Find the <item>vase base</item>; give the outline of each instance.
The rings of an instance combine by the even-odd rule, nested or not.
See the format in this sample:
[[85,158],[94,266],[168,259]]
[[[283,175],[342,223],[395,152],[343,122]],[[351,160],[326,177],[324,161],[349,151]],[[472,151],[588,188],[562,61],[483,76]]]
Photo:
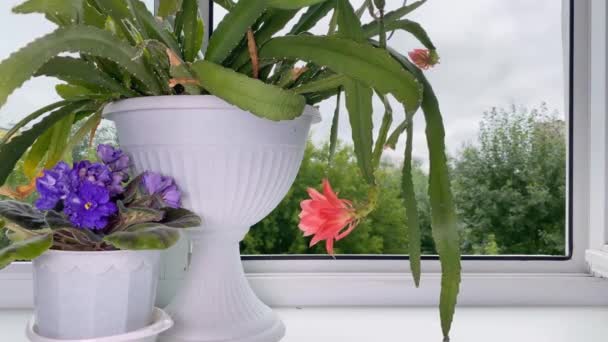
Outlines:
[[236,338],[226,339],[206,339],[205,337],[197,338],[187,337],[187,338],[179,336],[179,332],[170,330],[166,333],[161,335],[158,340],[160,342],[279,342],[285,335],[286,329],[284,324],[278,319],[272,327],[253,336],[244,336]]

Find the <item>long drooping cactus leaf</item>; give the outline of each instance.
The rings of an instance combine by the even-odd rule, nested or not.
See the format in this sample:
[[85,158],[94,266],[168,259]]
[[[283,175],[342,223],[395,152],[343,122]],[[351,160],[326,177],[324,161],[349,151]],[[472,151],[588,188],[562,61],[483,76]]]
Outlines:
[[358,43],[348,39],[332,37],[297,36],[289,36],[270,39],[260,50],[260,57],[266,59],[278,59],[289,58],[307,60],[319,65],[326,66],[338,73],[344,74],[373,88],[384,94],[391,93],[404,104],[406,109],[413,112],[419,107],[422,92],[419,82],[385,51],[364,43]]
[[23,158],[23,172],[26,177],[31,180],[38,176],[38,173],[42,165],[41,161],[43,161],[48,151],[53,133],[53,129],[49,129],[40,136],[38,138],[31,147],[27,153]]
[[[358,80],[348,78],[344,83],[344,89],[347,109],[351,126],[354,149],[358,164],[362,174],[367,183],[371,185],[375,184],[373,153],[373,108],[372,104],[373,90],[370,86]],[[336,5],[338,29],[338,36],[346,38],[358,42],[363,43],[365,40],[359,19],[348,0],[336,0]]]
[[192,69],[196,74],[201,85],[212,94],[224,99],[228,102],[261,117],[276,121],[292,119],[302,114],[305,105],[305,101],[303,97],[290,91],[279,88],[248,77],[208,61],[197,61],[192,65]]
[[57,164],[62,158],[64,153],[75,117],[75,113],[73,112],[64,116],[63,118],[53,125],[52,130],[52,134],[45,165],[45,168],[51,168]]
[[374,145],[373,156],[373,165],[375,170],[379,167],[382,155],[387,141],[388,133],[392,124],[393,120],[393,112],[392,107],[387,96],[383,95],[380,95],[385,108],[385,112],[383,116],[382,122]]
[[327,1],[312,6],[301,16],[296,24],[292,28],[289,33],[291,35],[296,35],[309,30],[313,27],[335,7],[335,1]]
[[[399,30],[403,30],[410,33],[424,45],[428,49],[435,50],[436,48],[427,33],[419,23],[406,19],[390,22],[385,25],[385,30],[388,31]],[[365,26],[365,36],[369,38],[379,34],[380,31],[377,25],[371,26]]]
[[204,26],[202,21],[198,14],[198,0],[183,0],[182,18],[183,26],[182,31],[183,29],[183,54],[185,62],[191,62],[195,60],[203,45],[204,31]]
[[0,141],[0,145],[2,145],[9,141],[15,134],[19,132],[19,130],[25,126],[29,123],[43,115],[60,107],[62,107],[69,103],[69,101],[59,101],[39,109],[32,113],[27,116],[16,124],[7,132],[5,134]]
[[39,69],[53,57],[63,52],[80,52],[114,61],[137,79],[154,94],[160,93],[155,77],[137,57],[139,53],[136,49],[117,39],[111,33],[89,26],[71,26],[64,28],[60,28],[45,36],[34,41],[16,52],[0,63],[0,105],[4,104],[8,96],[25,82]]
[[414,279],[415,285],[418,287],[420,283],[421,271],[421,233],[418,220],[418,206],[414,188],[412,169],[413,169],[413,159],[412,155],[413,145],[413,114],[406,114],[406,122],[407,138],[404,157],[404,161],[402,177],[402,196],[404,201],[404,205],[406,209],[406,218],[408,233],[408,251],[411,271]]
[[388,137],[386,142],[385,147],[393,149],[395,149],[399,139],[403,133],[404,133],[407,128],[407,120],[404,120],[398,125]]
[[330,134],[330,140],[328,160],[328,165],[331,166],[335,152],[337,147],[338,139],[338,133],[339,121],[341,101],[341,97],[342,91],[339,91],[336,97],[336,105],[333,116]]
[[442,270],[442,286],[440,300],[440,309],[441,323],[444,336],[448,340],[460,286],[461,277],[460,248],[460,240],[457,228],[457,222],[449,175],[445,146],[445,132],[438,100],[430,84],[423,73],[404,56],[393,50],[388,51],[405,67],[407,67],[420,80],[424,88],[424,95],[421,107],[423,111],[426,123],[426,133],[430,159],[429,190],[431,209],[432,233],[436,248],[439,254]]
[[29,0],[13,8],[13,12],[22,14],[35,13],[39,13],[44,14],[47,19],[61,26],[76,25],[83,15],[83,0]]
[[54,77],[69,83],[77,85],[81,85],[90,88],[100,88],[127,97],[137,96],[138,94],[132,90],[125,87],[107,74],[101,71],[92,63],[80,59],[69,57],[54,57],[41,67],[35,74],[35,76],[45,76]]
[[47,234],[37,235],[31,238],[14,243],[5,248],[0,250],[0,268],[1,270],[15,261],[32,260],[38,257],[51,248],[53,241],[53,233],[45,233]]
[[4,184],[7,178],[13,170],[16,163],[39,136],[61,119],[70,114],[77,111],[81,108],[86,105],[88,101],[78,101],[66,105],[50,114],[30,129],[13,138],[5,144],[0,145],[0,159],[2,162],[0,165],[0,186]]
[[368,184],[374,184],[375,180],[372,157],[373,135],[373,124],[372,117],[373,111],[372,102],[373,92],[371,88],[357,81],[348,79],[344,84],[344,89],[346,101],[346,105],[349,115],[355,152],[358,164],[364,178]]
[[221,64],[231,52],[235,48],[236,48],[245,35],[247,31],[263,13],[267,6],[266,0],[249,0],[245,1],[239,1],[230,11],[218,25],[210,39],[205,56],[206,60],[213,62],[217,64]]

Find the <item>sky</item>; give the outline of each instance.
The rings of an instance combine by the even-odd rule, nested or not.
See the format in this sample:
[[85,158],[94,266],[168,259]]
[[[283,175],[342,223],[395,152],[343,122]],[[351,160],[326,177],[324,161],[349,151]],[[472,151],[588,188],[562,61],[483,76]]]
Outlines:
[[[543,102],[563,115],[565,98],[564,77],[564,55],[562,31],[562,0],[468,0],[464,1],[442,0],[430,0],[407,18],[417,21],[423,25],[436,45],[442,62],[427,73],[439,99],[446,126],[446,142],[450,153],[457,153],[464,143],[475,141],[483,112],[493,107],[506,107],[512,105],[534,106]],[[9,10],[22,1],[14,0],[2,0],[0,4],[0,59],[5,59],[10,53],[33,39],[53,30],[54,26],[38,15],[14,15]],[[7,127],[37,109],[58,99],[51,87],[58,82],[52,79],[34,79],[10,96],[8,102],[0,111],[0,127]],[[323,122],[313,127],[312,137],[315,142],[323,142],[328,140],[335,100],[329,100],[320,104]],[[427,156],[423,116],[416,114],[414,141],[414,157],[425,161]],[[423,47],[406,32],[399,32],[394,35],[389,44],[402,53]],[[339,139],[349,142],[351,134],[347,118],[342,116],[339,128]],[[381,102],[375,101],[374,125],[378,128],[384,111]],[[390,159],[399,160],[403,152],[404,144],[403,138],[396,150],[386,152]],[[403,112],[395,102],[395,124],[403,120]],[[387,6],[390,10],[402,4],[402,0],[386,0]],[[362,0],[352,0],[353,5],[357,6]],[[315,32],[320,34],[326,31],[323,27]],[[218,9],[216,19],[223,15]]]

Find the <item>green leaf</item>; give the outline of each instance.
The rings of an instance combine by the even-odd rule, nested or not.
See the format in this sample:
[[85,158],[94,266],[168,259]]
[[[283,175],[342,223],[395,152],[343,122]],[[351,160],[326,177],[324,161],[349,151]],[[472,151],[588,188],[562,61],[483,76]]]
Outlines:
[[52,132],[50,144],[47,154],[47,159],[45,164],[45,168],[52,168],[62,159],[68,140],[75,117],[75,111],[66,115],[51,127]]
[[417,201],[414,188],[412,169],[413,159],[412,155],[413,145],[413,115],[406,114],[407,139],[406,144],[402,177],[402,194],[406,211],[406,219],[408,231],[409,253],[410,266],[416,287],[420,285],[421,269],[421,233],[418,221]]
[[[89,98],[99,97],[101,95],[96,91],[82,86],[67,84],[59,84],[55,86],[56,93],[63,99],[72,101],[81,100]],[[109,94],[108,97],[112,97]]]
[[266,84],[258,80],[250,78],[242,74],[237,73],[232,70],[207,61],[197,61],[192,65],[192,69],[197,76],[202,86],[211,93],[244,110],[249,111],[257,116],[275,121],[284,120],[291,120],[301,115],[304,109],[305,101],[303,97],[290,91]]
[[21,14],[38,13],[44,14],[46,18],[60,26],[64,26],[77,24],[83,13],[83,0],[29,0],[13,8],[13,12]]
[[268,7],[282,9],[297,9],[301,8],[315,5],[324,2],[330,2],[327,0],[267,0]]
[[385,16],[385,21],[388,22],[400,19],[417,9],[425,3],[428,1],[426,0],[419,0],[390,12],[386,13]]
[[344,88],[346,100],[346,105],[349,115],[355,152],[358,164],[363,176],[367,183],[371,185],[375,184],[374,171],[372,157],[373,135],[373,126],[372,115],[373,111],[372,102],[373,93],[372,88],[354,80],[347,80],[344,84]]
[[[422,27],[419,23],[410,20],[404,19],[403,20],[395,21],[385,24],[385,31],[403,30],[412,34],[416,38],[428,49],[435,50],[436,48],[427,33]],[[379,34],[379,30],[378,26],[365,26],[365,36],[369,38]]]
[[123,250],[161,250],[166,249],[174,245],[179,239],[180,235],[180,231],[157,223],[145,223],[132,227],[126,231],[119,231],[106,236],[103,240],[117,248]]
[[183,54],[185,62],[191,62],[196,59],[203,44],[204,32],[204,25],[198,14],[198,0],[183,0],[183,13],[182,17],[183,23]]
[[14,223],[25,229],[35,230],[42,229],[47,227],[44,214],[33,207],[30,204],[22,202],[10,200],[0,201],[0,216],[6,220]]
[[385,113],[384,113],[380,129],[374,147],[373,157],[373,161],[374,169],[376,169],[380,166],[381,157],[385,147],[389,130],[392,124],[393,118],[393,111],[388,98],[386,96],[380,95],[385,108]]
[[134,2],[131,0],[133,13],[137,20],[143,32],[145,32],[148,39],[152,39],[157,40],[165,45],[178,55],[181,57],[181,50],[178,42],[176,38],[168,28],[163,26],[163,24],[158,22],[156,18],[148,10],[144,2],[138,0]]
[[5,134],[0,141],[0,145],[7,143],[15,134],[19,132],[20,129],[24,127],[31,122],[37,119],[43,115],[53,110],[64,106],[71,101],[59,101],[54,103],[37,110],[31,114],[30,114],[16,124],[7,132]]
[[68,57],[53,57],[36,72],[34,76],[45,76],[54,77],[74,85],[79,85],[95,89],[101,89],[119,94],[126,97],[133,97],[138,95],[133,91],[126,88],[107,74],[101,71],[92,63],[80,59]]
[[311,29],[335,7],[334,1],[327,1],[312,6],[302,15],[298,21],[292,28],[289,33],[291,35],[296,35],[307,31]]
[[118,222],[113,228],[114,231],[119,230],[123,230],[127,229],[132,226],[145,223],[156,222],[160,222],[164,216],[164,212],[159,210],[143,207],[134,207],[126,208],[120,201],[118,204],[119,209]]
[[[294,17],[298,10],[278,10],[276,9],[267,11],[268,18],[263,22],[263,26],[255,32],[255,40],[257,45],[261,46],[275,34],[284,28],[290,20]],[[237,70],[241,68],[250,61],[250,57],[248,49],[244,43],[238,55],[232,63],[233,69]]]
[[334,75],[315,81],[308,83],[293,89],[294,92],[298,94],[303,94],[317,92],[322,92],[328,90],[335,89],[341,87],[348,78],[343,75]]
[[448,338],[452,322],[460,286],[461,277],[460,248],[460,239],[458,234],[455,208],[451,188],[445,143],[445,131],[438,100],[430,84],[423,73],[405,57],[396,52],[391,50],[391,54],[396,58],[418,78],[424,87],[424,97],[421,107],[423,111],[426,123],[426,135],[430,161],[429,184],[429,193],[431,208],[432,233],[436,248],[439,254],[442,271],[440,306],[441,323],[444,336]]
[[41,163],[45,158],[50,146],[51,140],[53,133],[53,129],[49,129],[37,139],[23,159],[23,172],[28,179],[32,179],[37,176]]
[[332,122],[330,134],[330,144],[329,149],[328,164],[331,166],[334,154],[336,150],[338,137],[338,131],[340,111],[341,100],[341,96],[342,92],[340,90],[336,97],[336,105]]
[[26,240],[20,241],[8,246],[0,251],[0,269],[4,268],[15,261],[28,260],[32,260],[38,257],[52,247],[53,243],[53,236],[50,232],[43,235],[39,235]]
[[136,49],[121,41],[110,33],[93,27],[79,25],[59,29],[43,37],[36,40],[14,53],[0,64],[0,105],[4,104],[8,96],[25,82],[39,69],[52,58],[62,52],[79,52],[108,59],[116,63],[138,79],[154,94],[158,94],[159,90],[155,77],[145,67],[141,60],[137,59],[138,53]]
[[415,112],[419,105],[421,97],[421,87],[414,77],[389,55],[386,51],[375,48],[368,44],[358,43],[347,39],[331,37],[299,36],[289,36],[270,39],[260,50],[260,57],[266,59],[276,59],[291,58],[311,61],[319,65],[326,66],[338,73],[344,74],[369,86],[384,94],[391,93],[402,103],[408,111]]
[[69,141],[64,150],[64,153],[68,153],[68,152],[73,150],[81,141],[83,141],[88,134],[92,134],[101,122],[102,118],[101,111],[97,111],[95,114],[90,116],[79,128],[71,137]]
[[263,13],[267,5],[267,0],[249,0],[245,1],[239,1],[230,11],[218,25],[210,39],[205,56],[206,60],[213,62],[217,64],[222,64],[229,55],[233,49],[237,47],[245,35],[247,31]]
[[67,105],[55,111],[36,124],[30,129],[15,137],[5,144],[0,145],[0,159],[2,162],[0,165],[0,186],[4,183],[13,170],[15,165],[18,161],[37,138],[56,123],[67,115],[77,111],[87,103],[86,101],[79,101]]
[[400,137],[405,131],[407,128],[407,120],[405,120],[401,122],[389,136],[386,142],[385,146],[394,150],[395,149],[397,144]]
[[164,208],[165,215],[162,223],[168,227],[177,228],[195,228],[201,226],[202,222],[201,218],[193,212],[184,208]]
[[159,3],[157,14],[159,16],[165,18],[172,15],[175,15],[182,5],[182,0],[160,0]]
[[359,18],[356,14],[353,8],[348,0],[337,0],[337,9],[338,17],[337,15],[338,31],[338,36],[353,40],[361,43],[365,41],[364,33],[361,28],[361,24]]
[[128,0],[93,0],[104,14],[109,16],[125,38],[126,36],[133,45],[138,43],[136,36],[141,34],[145,39],[149,38],[141,31],[136,18],[130,8],[132,7],[127,2]]

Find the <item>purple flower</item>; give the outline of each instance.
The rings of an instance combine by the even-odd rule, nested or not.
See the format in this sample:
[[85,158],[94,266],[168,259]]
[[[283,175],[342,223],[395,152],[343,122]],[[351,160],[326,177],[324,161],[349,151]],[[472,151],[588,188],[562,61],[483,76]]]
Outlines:
[[97,150],[97,154],[99,158],[104,164],[108,166],[111,171],[115,173],[121,173],[125,177],[124,181],[128,180],[128,172],[130,160],[128,156],[124,154],[122,150],[114,148],[113,146],[106,144],[99,144]]
[[177,208],[181,207],[181,194],[173,178],[169,177],[163,176],[158,173],[148,171],[143,174],[142,183],[144,188],[149,195],[160,195],[165,203],[168,207]]
[[108,223],[108,218],[117,212],[117,206],[110,200],[110,191],[103,186],[89,181],[84,181],[79,186],[76,191],[70,193],[65,201],[64,213],[69,217],[71,223],[76,227],[95,230],[105,228]]
[[64,162],[59,162],[54,168],[44,171],[42,176],[36,180],[36,186],[37,190],[40,195],[35,204],[39,210],[50,210],[55,208],[60,201],[65,200],[72,189],[72,185],[69,177],[70,169],[69,165]]
[[108,189],[111,196],[114,196],[120,194],[124,191],[124,187],[122,186],[123,178],[122,174],[114,174],[107,165],[99,163],[91,163],[90,161],[84,160],[74,164],[74,166],[70,173],[70,179],[74,188],[77,188],[82,182],[87,181],[97,185],[102,186]]

